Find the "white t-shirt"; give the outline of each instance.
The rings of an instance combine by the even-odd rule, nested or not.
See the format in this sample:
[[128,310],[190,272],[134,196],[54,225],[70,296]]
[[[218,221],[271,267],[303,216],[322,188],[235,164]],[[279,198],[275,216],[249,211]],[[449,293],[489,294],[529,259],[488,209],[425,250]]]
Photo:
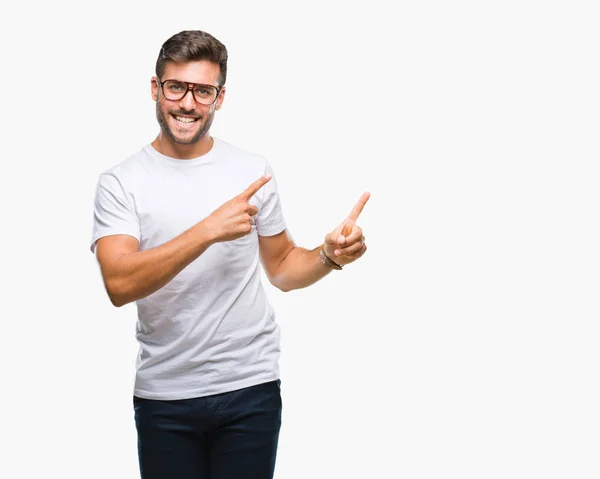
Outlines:
[[[258,248],[258,235],[269,236],[283,232],[285,223],[274,177],[249,200],[259,209],[251,233],[235,241],[215,243],[160,290],[136,302],[138,311],[136,334],[140,347],[136,364],[135,395],[143,398],[170,400],[205,396],[234,390],[279,379],[279,328],[261,283]],[[239,194],[265,173],[274,174],[265,157],[247,152],[214,137],[213,149],[201,157],[187,160],[175,159],[162,155],[150,145],[100,175],[95,196],[91,251],[95,253],[95,242],[102,236],[126,234],[138,238],[140,251],[159,246],[171,240],[209,215],[222,204]]]

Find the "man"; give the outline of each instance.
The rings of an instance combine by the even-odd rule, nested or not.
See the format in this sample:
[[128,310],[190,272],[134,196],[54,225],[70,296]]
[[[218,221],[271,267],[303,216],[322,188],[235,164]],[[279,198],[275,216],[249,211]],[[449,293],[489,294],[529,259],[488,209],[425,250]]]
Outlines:
[[272,478],[281,421],[281,404],[279,370],[279,330],[260,280],[259,258],[270,282],[283,292],[306,287],[365,254],[365,239],[356,221],[370,194],[364,193],[346,220],[325,237],[323,245],[310,251],[296,246],[287,231],[271,167],[263,157],[242,150],[208,134],[216,112],[223,106],[228,54],[222,42],[202,31],[183,31],[167,40],[161,48],[151,86],[160,132],[151,144],[99,176],[95,199],[92,244],[110,300],[117,307],[136,301],[138,311],[137,336],[140,345],[133,398],[142,479],[221,479]]

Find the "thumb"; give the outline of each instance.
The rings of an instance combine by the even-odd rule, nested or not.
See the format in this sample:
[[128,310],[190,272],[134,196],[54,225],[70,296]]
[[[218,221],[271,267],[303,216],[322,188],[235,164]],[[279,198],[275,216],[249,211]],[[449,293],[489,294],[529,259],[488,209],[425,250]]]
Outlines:
[[[337,244],[334,238],[336,237],[335,231],[331,233],[328,233],[325,238],[325,244],[331,246],[331,247],[335,247]],[[339,236],[339,235],[340,234],[336,235]]]
[[345,242],[347,234],[348,236],[352,230],[353,221],[349,219],[345,219],[331,234],[331,238],[333,243],[342,244]]

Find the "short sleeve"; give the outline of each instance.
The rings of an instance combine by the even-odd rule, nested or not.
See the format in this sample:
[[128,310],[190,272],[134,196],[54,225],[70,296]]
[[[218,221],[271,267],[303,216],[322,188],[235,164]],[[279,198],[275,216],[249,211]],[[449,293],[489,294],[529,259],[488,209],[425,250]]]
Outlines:
[[272,176],[271,180],[263,186],[263,200],[255,219],[257,232],[261,236],[271,236],[279,233],[285,230],[286,226],[280,199],[278,192],[277,184],[274,172],[270,164],[266,161],[265,173]]
[[123,187],[117,177],[110,173],[104,173],[99,176],[94,202],[92,237],[90,248],[91,252],[95,254],[95,249],[96,241],[105,236],[120,234],[124,234],[134,236],[140,242],[140,226],[139,219],[134,209],[128,200]]

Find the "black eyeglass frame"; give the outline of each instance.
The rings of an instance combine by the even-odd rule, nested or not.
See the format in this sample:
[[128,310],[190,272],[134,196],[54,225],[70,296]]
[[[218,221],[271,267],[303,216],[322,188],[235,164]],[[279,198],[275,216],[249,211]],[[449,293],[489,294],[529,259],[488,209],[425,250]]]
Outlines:
[[[192,96],[197,103],[203,105],[209,106],[214,104],[218,98],[220,94],[223,87],[218,87],[214,85],[198,83],[187,82],[175,79],[168,79],[158,83],[165,98],[170,101],[178,101],[184,98],[191,89],[192,93]],[[187,84],[187,89],[180,98],[175,100],[171,100],[165,95],[164,88],[164,84],[169,81],[176,82],[183,84]],[[195,96],[194,89],[197,86],[210,87],[216,89],[217,93],[214,100],[209,104],[203,103],[197,100]]]

